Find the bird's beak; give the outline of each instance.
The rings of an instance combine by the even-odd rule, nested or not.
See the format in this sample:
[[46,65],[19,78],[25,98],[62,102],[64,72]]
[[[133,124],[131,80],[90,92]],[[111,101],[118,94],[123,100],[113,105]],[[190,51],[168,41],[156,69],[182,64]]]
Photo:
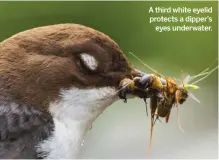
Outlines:
[[147,73],[145,73],[135,68],[133,68],[133,73],[137,75],[135,76],[142,77]]
[[122,80],[121,79],[120,85],[120,89],[119,96],[122,100],[123,98],[125,103],[127,99],[128,98],[132,98],[138,96],[136,97],[144,98],[146,93],[146,92],[143,87],[138,87],[140,86],[136,85],[146,73],[143,72],[135,68],[133,68],[131,72],[132,78],[133,79],[125,78]]

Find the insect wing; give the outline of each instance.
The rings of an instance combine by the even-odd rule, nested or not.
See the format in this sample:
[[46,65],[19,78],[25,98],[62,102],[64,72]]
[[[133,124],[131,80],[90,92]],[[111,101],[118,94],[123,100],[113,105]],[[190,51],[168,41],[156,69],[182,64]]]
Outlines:
[[193,95],[190,91],[188,94],[191,98],[199,103],[200,103],[200,100],[194,96],[194,93]]
[[191,76],[189,75],[187,75],[184,79],[183,81],[184,85],[188,84],[189,81]]

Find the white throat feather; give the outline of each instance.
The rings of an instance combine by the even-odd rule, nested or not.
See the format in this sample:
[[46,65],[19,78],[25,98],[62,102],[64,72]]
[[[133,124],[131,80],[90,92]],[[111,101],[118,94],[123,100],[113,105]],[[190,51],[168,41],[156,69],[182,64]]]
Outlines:
[[49,110],[53,116],[55,127],[52,136],[37,146],[38,152],[42,154],[47,153],[45,158],[53,159],[54,158],[76,158],[77,154],[78,154],[86,132],[92,124],[92,123],[105,109],[107,107],[117,100],[118,96],[114,95],[112,96],[108,96],[116,93],[116,89],[111,87],[101,87],[103,88],[84,89],[72,88],[68,90],[61,90],[61,99],[58,101],[50,104]]

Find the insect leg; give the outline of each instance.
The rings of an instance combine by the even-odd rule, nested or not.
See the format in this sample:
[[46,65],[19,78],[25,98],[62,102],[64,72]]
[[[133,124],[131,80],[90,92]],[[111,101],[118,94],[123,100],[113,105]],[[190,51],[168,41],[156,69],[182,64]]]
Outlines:
[[143,98],[145,103],[146,111],[147,117],[148,115],[147,104],[146,97]]
[[154,116],[156,116],[155,120],[153,122],[153,127],[155,124],[156,120],[159,120],[158,107],[157,107],[155,111]]
[[179,116],[179,112],[178,105],[176,106],[177,108],[177,113],[178,125],[179,129],[184,133],[184,131],[181,126]]
[[150,131],[150,136],[149,147],[147,153],[148,154],[149,154],[152,146],[153,131],[154,125],[154,119],[155,113],[157,109],[158,106],[157,99],[155,96],[152,96],[150,101],[151,115],[151,123],[150,128],[151,126]]
[[153,126],[154,126],[157,120],[161,123],[163,122],[159,119],[159,115],[156,115],[156,119],[154,121]]
[[150,135],[149,147],[147,153],[148,156],[150,153],[151,147],[152,149],[152,144],[153,132],[154,124],[153,126],[154,118],[154,113],[151,112],[151,122]]
[[170,110],[169,112],[165,118],[166,123],[168,123],[169,118],[170,114]]

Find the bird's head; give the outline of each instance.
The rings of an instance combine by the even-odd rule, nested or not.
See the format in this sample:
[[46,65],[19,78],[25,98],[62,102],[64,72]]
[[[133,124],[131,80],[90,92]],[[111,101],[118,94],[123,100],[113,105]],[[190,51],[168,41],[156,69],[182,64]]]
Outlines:
[[139,76],[139,72],[131,66],[130,62],[123,53],[118,45],[108,36],[100,32],[85,26],[74,24],[61,24],[36,28],[19,33],[2,42],[0,45],[1,66],[0,73],[1,80],[0,85],[2,95],[0,101],[9,101],[27,103],[46,111],[50,111],[54,114],[58,114],[64,110],[71,114],[87,116],[88,111],[90,115],[97,111],[96,116],[106,107],[118,99],[118,92],[120,82],[125,78],[131,78]]

